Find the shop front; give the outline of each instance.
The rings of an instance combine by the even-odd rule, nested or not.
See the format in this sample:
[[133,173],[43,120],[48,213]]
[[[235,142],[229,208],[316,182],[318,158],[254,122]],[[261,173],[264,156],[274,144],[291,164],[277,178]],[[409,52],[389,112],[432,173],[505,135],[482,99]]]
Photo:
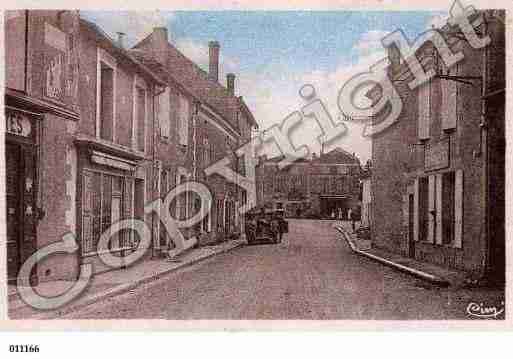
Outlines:
[[[143,155],[96,139],[79,137],[75,142],[78,148],[79,158],[78,192],[77,201],[79,217],[78,226],[78,232],[80,237],[81,263],[92,263],[95,274],[112,269],[102,263],[99,257],[98,243],[101,235],[113,224],[124,219],[136,219],[145,220],[144,209],[145,198],[146,168]],[[113,255],[123,257],[133,252],[140,240],[134,231],[128,230],[122,230],[114,235],[110,240],[108,250]]]
[[[6,106],[5,111],[5,152],[6,192],[7,242],[7,268],[8,282],[11,284],[16,282],[18,273],[24,261],[33,254],[37,247],[37,225],[39,213],[37,198],[38,139],[40,122],[42,118],[41,114],[13,107]],[[37,283],[36,270],[30,283]]]

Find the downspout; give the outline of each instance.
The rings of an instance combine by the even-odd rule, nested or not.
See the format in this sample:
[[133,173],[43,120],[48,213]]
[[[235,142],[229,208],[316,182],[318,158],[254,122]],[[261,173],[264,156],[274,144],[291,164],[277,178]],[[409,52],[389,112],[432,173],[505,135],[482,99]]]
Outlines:
[[[483,222],[484,226],[484,255],[480,277],[480,281],[486,281],[486,277],[488,273],[490,261],[490,230],[489,226],[490,220],[489,191],[489,175],[488,171],[489,163],[488,126],[486,114],[487,112],[487,103],[486,94],[488,75],[488,45],[483,49],[482,60],[481,101],[481,120],[480,124],[481,130],[481,148],[483,159],[483,178],[484,194],[483,199],[485,214]],[[487,37],[488,29],[488,24],[486,20],[486,13],[483,13],[484,21],[484,25],[483,36]]]
[[[157,113],[157,109],[155,105],[156,98],[166,91],[164,86],[159,93],[157,90],[158,86],[154,84],[153,88],[152,111],[153,118],[152,119],[152,151],[151,174],[151,196],[152,202],[155,197],[155,166],[157,145],[156,123]],[[154,229],[155,227],[155,217],[156,216],[152,215],[151,222],[151,232],[152,254],[152,258],[155,258],[157,255],[155,247]]]

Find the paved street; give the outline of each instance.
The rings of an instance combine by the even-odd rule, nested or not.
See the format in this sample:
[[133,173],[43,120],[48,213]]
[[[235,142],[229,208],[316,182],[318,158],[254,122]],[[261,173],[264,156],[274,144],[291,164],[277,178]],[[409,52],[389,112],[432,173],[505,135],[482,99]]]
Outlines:
[[289,220],[290,232],[279,245],[264,245],[246,246],[210,259],[166,276],[154,282],[143,285],[128,293],[103,301],[69,314],[63,318],[134,319],[152,318],[159,319],[446,319],[451,318],[468,319],[466,311],[469,302],[500,304],[500,291],[450,289],[438,288],[353,253],[345,242],[340,240],[330,221]]

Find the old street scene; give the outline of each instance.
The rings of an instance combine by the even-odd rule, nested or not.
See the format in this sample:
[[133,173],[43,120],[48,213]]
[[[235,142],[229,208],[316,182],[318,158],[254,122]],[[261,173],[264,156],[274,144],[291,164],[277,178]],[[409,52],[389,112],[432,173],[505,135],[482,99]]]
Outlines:
[[505,319],[505,12],[500,10],[458,10],[456,5],[446,12],[261,12],[16,10],[5,12],[5,234],[9,315],[10,319],[244,319],[479,320]]

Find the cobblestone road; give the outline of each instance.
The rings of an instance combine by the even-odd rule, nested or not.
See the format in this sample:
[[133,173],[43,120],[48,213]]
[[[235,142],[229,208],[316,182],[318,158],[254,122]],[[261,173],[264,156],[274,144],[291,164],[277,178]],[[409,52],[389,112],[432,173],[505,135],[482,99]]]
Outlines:
[[499,291],[436,288],[414,278],[352,253],[347,244],[339,239],[330,221],[291,220],[289,233],[279,245],[246,246],[210,259],[164,277],[157,281],[140,286],[133,291],[95,304],[68,314],[65,318],[85,318],[112,319],[116,318],[197,319],[453,319],[468,319],[466,308],[470,302],[499,304],[503,293]]

